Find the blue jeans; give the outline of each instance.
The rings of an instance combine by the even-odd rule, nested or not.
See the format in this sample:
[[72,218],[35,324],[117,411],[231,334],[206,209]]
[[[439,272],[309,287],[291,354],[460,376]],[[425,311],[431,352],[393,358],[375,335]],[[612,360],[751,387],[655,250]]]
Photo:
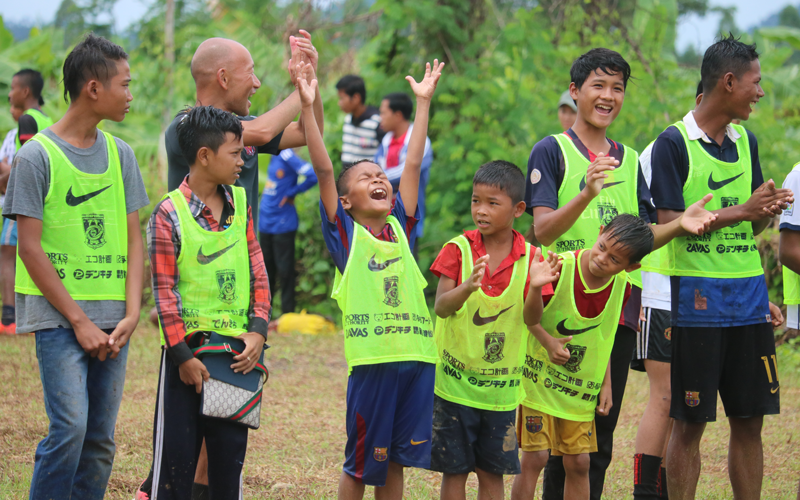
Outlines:
[[44,395],[45,408],[50,422],[48,434],[37,446],[29,500],[47,499],[58,500],[63,499],[102,500],[108,483],[115,452],[114,433],[115,423],[123,392],[128,346],[124,346],[117,358],[100,361],[86,353],[80,345],[72,329],[54,328],[35,332],[37,356]]

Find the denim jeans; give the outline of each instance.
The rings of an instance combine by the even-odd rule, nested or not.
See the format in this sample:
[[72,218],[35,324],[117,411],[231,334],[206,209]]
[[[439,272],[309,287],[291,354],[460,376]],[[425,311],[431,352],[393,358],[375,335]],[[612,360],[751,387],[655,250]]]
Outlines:
[[50,422],[48,434],[37,446],[29,500],[49,499],[56,500],[65,499],[102,500],[108,483],[115,452],[114,433],[115,423],[123,392],[128,346],[124,346],[117,358],[100,361],[86,353],[80,345],[72,329],[54,328],[35,332],[37,356],[44,395],[45,408]]

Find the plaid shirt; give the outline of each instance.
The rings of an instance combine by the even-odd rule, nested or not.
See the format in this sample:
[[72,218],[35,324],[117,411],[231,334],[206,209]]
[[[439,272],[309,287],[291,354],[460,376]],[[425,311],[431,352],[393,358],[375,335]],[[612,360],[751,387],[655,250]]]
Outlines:
[[[165,198],[155,207],[147,229],[147,237],[152,277],[152,288],[160,323],[164,332],[168,352],[175,363],[179,364],[191,358],[193,354],[184,340],[187,333],[181,313],[182,309],[182,301],[178,286],[180,275],[177,262],[181,249],[181,230],[177,212],[171,199]],[[252,214],[248,206],[247,227],[247,238],[250,261],[250,306],[248,316],[250,320],[248,331],[257,332],[266,338],[271,309],[269,284],[262,253],[253,229]],[[178,188],[185,196],[192,215],[202,229],[212,231],[220,231],[224,229],[215,219],[210,209],[193,193],[185,179]],[[225,201],[229,207],[233,209],[233,200],[229,191],[225,190]]]

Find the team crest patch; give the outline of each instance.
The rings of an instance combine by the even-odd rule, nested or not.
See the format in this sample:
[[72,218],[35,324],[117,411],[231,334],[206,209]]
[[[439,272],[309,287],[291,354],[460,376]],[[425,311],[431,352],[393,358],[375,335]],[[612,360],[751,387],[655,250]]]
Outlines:
[[400,305],[398,283],[398,276],[384,277],[384,293],[385,295],[383,303],[392,307],[396,307]]
[[[739,197],[721,197],[721,207],[724,208],[735,206],[739,204]],[[732,228],[741,224],[741,222],[737,222],[728,226]]]
[[382,462],[387,460],[388,458],[387,448],[386,447],[380,448],[382,447],[374,447],[373,458],[377,461]]
[[597,206],[598,213],[598,217],[603,225],[606,226],[618,215],[618,210],[614,205],[607,203],[598,203]]
[[505,332],[493,332],[491,333],[486,333],[484,342],[485,352],[483,359],[490,363],[494,363],[503,359],[504,357],[503,351],[505,339]]
[[526,416],[526,428],[528,432],[533,433],[540,432],[543,428],[543,421],[542,423],[543,417],[541,416]]
[[218,299],[221,301],[228,304],[232,304],[237,299],[236,290],[236,274],[234,270],[230,269],[226,269],[215,272],[216,274],[219,291]]
[[88,214],[82,216],[85,236],[85,244],[92,249],[97,249],[103,246],[106,242],[105,236],[104,215],[100,214]]
[[671,341],[671,327],[667,327],[664,332],[664,337],[667,339],[665,340]]
[[577,373],[580,369],[581,362],[584,358],[587,348],[586,346],[582,346],[567,344],[566,347],[570,353],[570,357],[568,361],[563,365],[566,370],[572,373]]
[[685,400],[686,404],[690,407],[695,407],[699,405],[700,401],[699,392],[689,391],[685,391]]
[[248,156],[252,156],[256,154],[256,148],[252,146],[245,146],[244,149],[245,152]]

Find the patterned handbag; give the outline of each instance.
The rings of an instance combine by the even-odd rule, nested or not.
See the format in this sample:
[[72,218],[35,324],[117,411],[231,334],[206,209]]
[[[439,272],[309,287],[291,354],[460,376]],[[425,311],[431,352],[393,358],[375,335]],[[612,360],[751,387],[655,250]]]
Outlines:
[[260,424],[260,415],[263,385],[270,375],[263,363],[263,351],[255,368],[247,374],[236,373],[229,367],[236,361],[232,358],[245,350],[244,340],[211,332],[205,344],[193,349],[194,356],[202,360],[210,375],[209,380],[203,383],[200,412],[204,416],[232,421],[256,430]]

